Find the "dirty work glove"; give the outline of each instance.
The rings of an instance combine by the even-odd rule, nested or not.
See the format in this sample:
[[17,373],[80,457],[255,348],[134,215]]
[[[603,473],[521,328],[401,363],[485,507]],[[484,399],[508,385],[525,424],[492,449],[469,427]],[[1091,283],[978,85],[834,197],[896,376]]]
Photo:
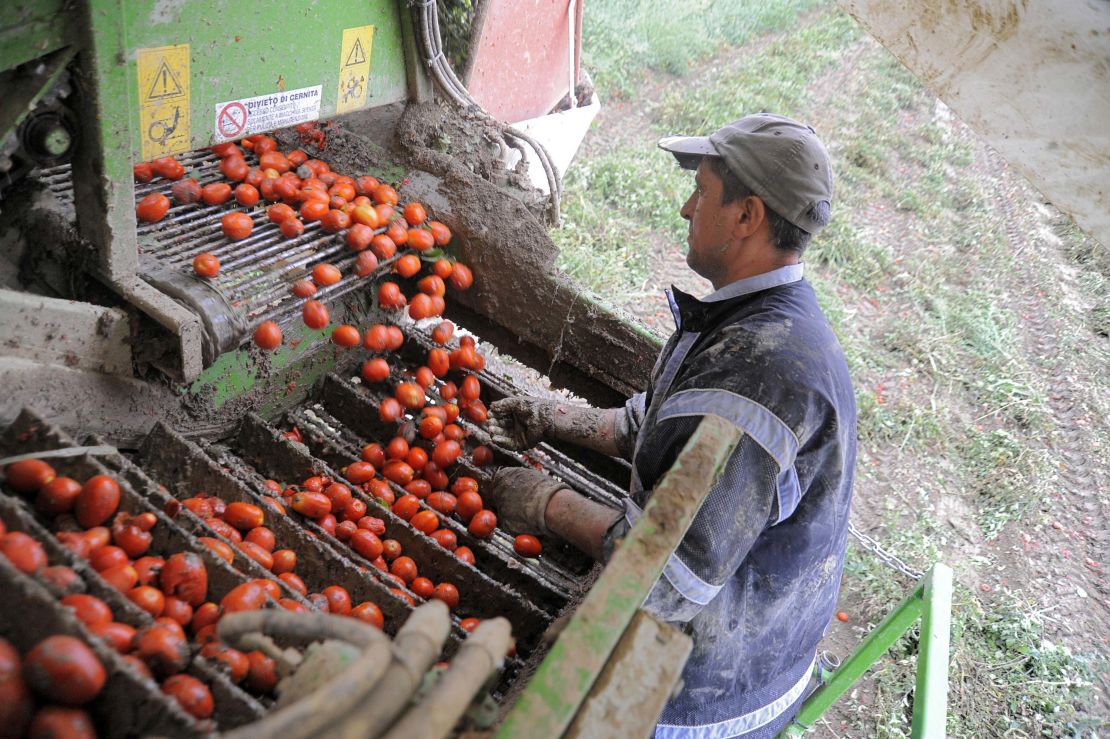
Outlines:
[[549,502],[556,492],[566,488],[565,484],[539,471],[521,467],[502,467],[494,476],[488,490],[496,509],[499,523],[512,533],[530,533],[545,535],[551,534],[546,525],[545,512]]
[[487,427],[493,443],[515,451],[523,451],[543,441],[564,441],[614,456],[622,454],[622,446],[630,445],[631,433],[623,420],[625,416],[623,409],[598,409],[583,405],[525,396],[514,396],[493,403],[490,407],[491,414]]
[[515,451],[522,451],[533,447],[541,441],[554,438],[555,426],[554,420],[556,401],[526,396],[513,396],[491,403],[487,429],[494,443],[505,448]]

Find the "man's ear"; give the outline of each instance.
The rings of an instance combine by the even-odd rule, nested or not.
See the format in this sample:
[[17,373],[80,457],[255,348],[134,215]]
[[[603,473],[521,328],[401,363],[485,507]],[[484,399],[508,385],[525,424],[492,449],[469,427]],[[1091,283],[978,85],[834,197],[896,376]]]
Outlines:
[[736,201],[736,218],[732,234],[734,238],[746,238],[757,232],[766,219],[765,205],[760,197],[753,195]]

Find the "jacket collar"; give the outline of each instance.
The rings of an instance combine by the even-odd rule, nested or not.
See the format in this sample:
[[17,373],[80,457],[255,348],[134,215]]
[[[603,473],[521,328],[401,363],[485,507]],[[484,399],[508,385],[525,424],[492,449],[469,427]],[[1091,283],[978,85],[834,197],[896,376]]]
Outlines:
[[676,324],[676,330],[700,331],[709,313],[726,301],[775,287],[799,281],[803,278],[804,267],[802,263],[777,268],[765,273],[741,279],[727,285],[699,300],[673,286],[665,292]]

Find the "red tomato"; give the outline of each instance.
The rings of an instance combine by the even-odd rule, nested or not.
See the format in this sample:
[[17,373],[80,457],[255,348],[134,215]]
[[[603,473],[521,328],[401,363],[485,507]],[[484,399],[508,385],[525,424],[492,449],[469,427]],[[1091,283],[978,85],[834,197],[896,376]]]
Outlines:
[[405,278],[409,278],[420,272],[421,266],[419,257],[413,254],[405,254],[398,259],[394,264],[393,271]]
[[161,687],[163,693],[174,698],[186,712],[198,719],[208,719],[214,711],[214,701],[212,695],[207,686],[195,677],[185,674],[176,674],[164,681]]
[[203,186],[201,196],[204,202],[209,205],[220,205],[231,199],[232,195],[232,189],[227,183],[219,182],[213,182]]
[[388,363],[383,359],[377,358],[366,361],[362,366],[361,375],[368,382],[380,382],[389,378],[390,370]]
[[312,272],[312,278],[315,284],[322,286],[329,286],[340,282],[342,278],[342,273],[338,268],[330,264],[322,263],[315,266]]
[[469,633],[473,632],[481,622],[479,618],[469,617],[471,618],[462,619],[459,624],[461,628]]
[[308,279],[302,279],[294,283],[292,290],[293,294],[298,297],[305,298],[312,297],[317,293],[317,289],[314,283]]
[[[78,708],[69,708],[54,706],[45,706],[37,711],[31,722],[27,735],[29,739],[52,739],[56,738],[73,739],[96,739],[97,733],[91,718],[87,712]],[[5,723],[6,729],[11,727]]]
[[475,558],[471,549],[466,546],[459,546],[454,553],[458,559],[471,565],[475,565]]
[[139,577],[137,570],[131,565],[121,565],[107,569],[99,575],[110,585],[120,592],[125,593],[132,589],[137,584]]
[[251,207],[255,205],[259,202],[259,193],[256,187],[247,183],[241,183],[236,187],[234,192],[236,200],[239,204],[247,207]]
[[223,520],[241,531],[249,531],[254,528],[265,525],[265,514],[259,506],[249,503],[236,501],[228,504],[223,516]]
[[107,677],[107,672],[91,649],[78,638],[62,635],[53,635],[42,640],[28,652],[24,661],[23,676],[32,690],[48,700],[72,706],[80,706],[95,698],[102,689]]
[[331,511],[341,511],[345,509],[353,499],[350,489],[347,486],[340,483],[332,483],[325,488],[323,494],[331,501]]
[[452,583],[444,582],[436,585],[433,595],[433,597],[443,602],[452,610],[458,606],[459,600],[459,593],[456,587]]
[[[450,242],[452,235],[451,230],[444,224],[438,221],[431,221],[428,225],[434,237],[435,244],[438,246],[445,246]],[[447,275],[440,274],[440,276],[446,278]]]
[[284,572],[278,575],[278,579],[294,591],[303,596],[307,596],[308,592],[305,584],[299,576],[292,572]]
[[419,479],[414,479],[403,486],[406,492],[413,495],[422,500],[427,498],[432,493],[432,488],[430,484],[427,480]]
[[282,203],[278,203],[267,208],[267,214],[270,220],[275,223],[280,223],[286,220],[296,218],[296,213],[289,205]]
[[250,168],[243,157],[239,156],[230,156],[223,159],[219,166],[221,173],[229,180],[236,182],[243,181],[247,177]]
[[488,509],[484,509],[474,514],[469,523],[468,528],[468,532],[472,535],[478,538],[489,538],[496,526],[497,520],[496,515]]
[[467,375],[464,379],[460,387],[460,396],[465,399],[472,400],[479,398],[481,390],[481,386],[478,378],[473,375]]
[[331,503],[327,496],[322,493],[306,492],[301,492],[293,495],[290,500],[290,506],[297,512],[309,518],[320,520],[331,513]]
[[213,278],[218,274],[220,265],[217,257],[211,253],[204,252],[195,257],[193,263],[194,271],[198,276],[206,278]]
[[247,676],[249,669],[249,660],[246,654],[221,643],[212,642],[202,648],[200,654],[206,659],[223,664],[227,669],[228,675],[234,684],[241,682]]
[[352,608],[352,604],[349,592],[341,586],[333,585],[323,589],[323,595],[327,598],[329,606],[329,612],[336,615],[350,615]]
[[354,607],[351,611],[349,615],[359,619],[379,629],[384,628],[384,617],[379,607],[372,602],[366,601]]
[[432,248],[435,244],[435,239],[431,231],[423,228],[414,228],[409,231],[407,237],[407,243],[409,247],[418,251],[426,251]]
[[150,163],[140,163],[133,166],[133,173],[135,181],[143,183],[148,183],[154,178],[154,172]]
[[403,409],[400,403],[395,398],[389,397],[382,400],[379,406],[379,417],[382,422],[392,422],[397,420],[403,416]]
[[362,278],[368,277],[377,269],[379,265],[377,257],[371,252],[367,251],[363,251],[357,255],[354,270],[356,275]]
[[307,200],[301,205],[300,212],[301,218],[306,222],[311,222],[319,220],[329,213],[330,210],[328,202],[313,199]]
[[252,690],[258,693],[270,693],[276,687],[278,680],[275,662],[260,651],[253,651],[247,654],[250,664],[246,684]]
[[473,276],[471,270],[465,265],[461,263],[456,263],[450,276],[449,281],[454,288],[461,290],[467,290],[473,283]]
[[78,592],[84,588],[84,582],[74,570],[65,566],[58,565],[47,567],[39,572],[38,576],[52,593],[57,597],[62,597],[66,595]]
[[396,386],[394,394],[398,401],[405,407],[409,409],[416,409],[423,408],[426,403],[424,390],[418,383],[410,382],[402,382]]
[[127,597],[135,604],[155,618],[161,616],[165,606],[165,597],[162,591],[150,586],[139,586],[127,592]]
[[182,204],[190,204],[198,202],[202,196],[202,189],[199,183],[193,178],[176,181],[171,187],[171,193],[175,201]]
[[273,565],[273,558],[269,551],[260,546],[248,541],[244,541],[238,544],[238,548],[245,554],[265,569],[270,570]]
[[293,572],[297,563],[297,555],[293,550],[285,549],[272,552],[273,565],[270,570],[276,574],[281,574]]
[[257,327],[254,336],[254,343],[262,349],[268,351],[274,350],[281,345],[283,339],[281,330],[275,322],[271,320],[262,323]]
[[458,548],[457,536],[453,531],[446,529],[438,529],[430,535],[438,544],[449,551],[454,551]]
[[337,233],[342,230],[348,228],[351,224],[351,219],[349,215],[340,210],[330,208],[327,212],[320,217],[321,229],[327,233]]
[[389,223],[385,234],[399,247],[406,244],[408,240],[408,230],[403,219],[395,219]]
[[289,171],[291,167],[291,163],[286,156],[277,151],[267,151],[259,157],[259,166],[264,169],[274,169],[281,175]]
[[522,534],[515,537],[514,542],[514,549],[516,553],[524,557],[531,558],[535,558],[540,555],[542,548],[540,541],[534,536],[526,534]]
[[421,436],[427,439],[433,439],[443,431],[444,424],[440,418],[433,416],[426,416],[421,421],[418,429]]
[[430,494],[427,499],[428,505],[435,510],[445,515],[450,515],[454,513],[458,504],[458,500],[455,495],[446,492],[438,491]]
[[[141,558],[134,563],[134,567],[139,576],[138,583],[144,585],[150,585],[156,583],[165,564],[165,560],[161,557],[149,556]],[[217,541],[214,539],[208,539],[211,541]]]
[[396,190],[392,187],[386,184],[381,184],[373,190],[371,194],[373,199],[376,204],[383,204],[396,205],[398,202],[398,196]]
[[136,207],[136,214],[138,219],[145,222],[156,222],[161,220],[165,216],[169,209],[170,203],[169,199],[162,193],[151,193],[141,199]]
[[410,520],[410,524],[419,531],[429,535],[440,527],[440,521],[439,517],[434,511],[428,510],[424,510],[415,514]]
[[383,548],[382,557],[386,560],[391,562],[401,556],[403,550],[401,545],[398,541],[391,539],[387,539],[382,541]]
[[414,470],[405,462],[401,460],[388,460],[383,468],[382,475],[387,479],[399,485],[403,486],[411,482],[415,474]]
[[419,500],[415,495],[407,494],[397,499],[391,507],[391,511],[400,518],[407,521],[414,517],[420,510]]
[[[406,463],[415,470],[419,471],[424,469],[428,461],[427,453],[421,447],[413,447],[405,457]],[[427,492],[431,492],[430,488]]]
[[385,457],[384,452],[380,444],[376,443],[371,443],[364,446],[360,454],[361,459],[373,465],[377,468],[384,466]]
[[253,229],[253,221],[248,214],[241,212],[232,212],[223,216],[221,220],[221,227],[225,236],[231,240],[236,241],[244,239],[250,235]]
[[184,176],[185,168],[173,156],[166,156],[155,160],[151,163],[154,173],[159,175],[167,179],[176,180]]
[[360,485],[374,479],[376,472],[375,467],[370,463],[363,461],[356,461],[347,466],[343,475],[353,484]]
[[[57,477],[50,480],[39,489],[36,501],[36,508],[45,515],[52,516],[70,512],[82,487],[80,483],[70,477]],[[7,480],[11,483],[10,475]]]
[[321,329],[328,325],[330,318],[327,308],[321,302],[314,300],[307,300],[305,304],[302,312],[305,325],[312,329]]
[[332,341],[338,346],[346,348],[351,348],[357,346],[361,343],[361,337],[357,329],[353,325],[345,324],[336,328],[332,334]]
[[250,581],[239,585],[226,594],[221,601],[220,606],[223,613],[231,613],[261,609],[265,604],[267,596],[267,591],[258,581]]
[[136,630],[128,624],[110,621],[89,626],[89,631],[121,654],[129,654],[133,649]]
[[416,577],[409,586],[413,593],[425,599],[431,598],[435,587],[431,580],[425,577]]
[[437,444],[432,453],[432,460],[442,469],[446,469],[455,463],[462,454],[462,449],[457,441],[448,440]]
[[61,604],[73,610],[77,618],[89,627],[106,624],[112,621],[113,616],[110,607],[100,599],[88,594],[79,593],[66,596],[61,599]]
[[5,483],[20,493],[27,494],[38,493],[44,486],[56,479],[56,473],[53,467],[45,462],[35,459],[28,459],[15,462],[8,465],[4,468]]
[[105,475],[96,475],[86,481],[75,501],[74,512],[79,524],[86,528],[95,527],[112,517],[118,508],[121,495],[120,489],[115,480]]
[[469,522],[475,514],[483,509],[483,501],[481,497],[477,492],[467,491],[457,495],[457,501],[456,512],[460,519],[465,522]]
[[390,568],[390,573],[401,579],[406,584],[410,583],[418,576],[418,571],[415,563],[409,556],[400,556],[392,561]]
[[454,325],[449,321],[443,321],[433,329],[431,334],[434,341],[439,344],[444,345],[448,343],[454,334]]
[[193,615],[193,607],[178,598],[166,597],[162,615],[164,618],[168,618],[176,622],[183,627],[187,626],[191,622]]
[[367,508],[367,504],[361,500],[357,499],[352,499],[345,508],[342,513],[345,520],[357,522],[366,515]]
[[303,234],[305,229],[303,222],[297,218],[293,217],[280,222],[279,229],[284,238],[288,239],[295,238]]
[[198,554],[191,552],[178,552],[168,558],[160,572],[160,584],[165,594],[182,600],[195,608],[201,605],[206,600],[208,584],[208,573],[203,559]]
[[378,293],[378,301],[380,306],[384,309],[398,309],[404,307],[407,302],[398,285],[393,282],[386,281],[380,285]]
[[396,252],[397,246],[393,240],[388,236],[384,234],[377,234],[371,241],[369,249],[379,258],[383,260],[391,258]]
[[492,450],[487,446],[481,445],[473,448],[471,460],[474,465],[478,467],[483,467],[491,463],[493,459],[493,455]]

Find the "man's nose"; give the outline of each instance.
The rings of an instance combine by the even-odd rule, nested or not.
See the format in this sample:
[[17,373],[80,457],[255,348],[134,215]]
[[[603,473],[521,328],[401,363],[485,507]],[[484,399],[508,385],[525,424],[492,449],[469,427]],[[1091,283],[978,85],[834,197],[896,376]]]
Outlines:
[[691,195],[685,202],[680,210],[681,217],[687,220],[692,220],[694,195]]

